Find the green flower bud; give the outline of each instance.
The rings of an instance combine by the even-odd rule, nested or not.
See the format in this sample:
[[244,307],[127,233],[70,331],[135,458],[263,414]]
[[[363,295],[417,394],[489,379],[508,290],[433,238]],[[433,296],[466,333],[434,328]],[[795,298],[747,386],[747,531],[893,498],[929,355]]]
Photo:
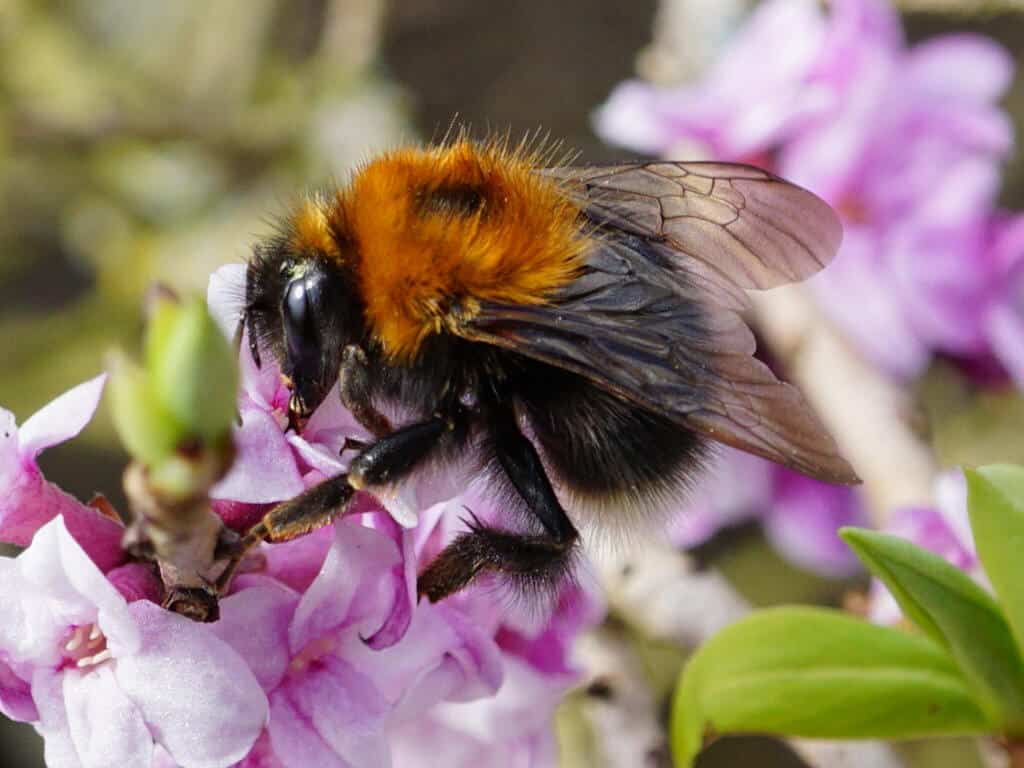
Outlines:
[[202,300],[196,299],[179,303],[164,300],[158,303],[152,315],[146,343],[146,367],[154,392],[162,407],[166,408],[190,435],[210,445],[221,441],[227,433],[234,418],[238,375],[233,350],[216,325]]
[[134,363],[118,355],[111,360],[110,369],[109,392],[113,421],[123,443],[134,458],[148,465],[158,464],[173,454],[179,442],[184,436],[183,428],[166,408],[162,407],[154,392],[144,371]]

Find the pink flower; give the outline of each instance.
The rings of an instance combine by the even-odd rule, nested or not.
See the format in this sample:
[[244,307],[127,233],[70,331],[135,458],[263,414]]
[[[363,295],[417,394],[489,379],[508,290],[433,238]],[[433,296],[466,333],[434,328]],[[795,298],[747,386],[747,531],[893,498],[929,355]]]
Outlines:
[[8,716],[32,722],[45,740],[47,765],[54,768],[116,766],[147,768],[152,764],[155,746],[160,745],[178,765],[201,768],[232,765],[250,750],[267,717],[267,702],[258,684],[240,657],[214,635],[210,628],[164,610],[145,600],[129,603],[105,577],[68,532],[62,517],[45,524],[18,558],[0,560],[0,684],[0,707]]
[[[554,763],[553,713],[564,692],[578,677],[568,660],[572,638],[599,619],[603,608],[590,592],[567,584],[556,605],[511,603],[488,579],[437,605],[415,599],[415,576],[463,527],[467,508],[480,518],[505,522],[486,483],[465,479],[463,468],[455,466],[418,475],[378,498],[358,493],[348,517],[296,541],[262,547],[253,570],[236,579],[235,592],[223,600],[216,632],[246,659],[270,700],[270,722],[243,765],[288,768],[292,766],[470,765],[469,760],[489,764],[544,765]],[[235,433],[240,460],[216,490],[218,509],[232,525],[344,469],[352,454],[338,455],[346,437],[368,438],[335,397],[327,397],[300,435],[283,432],[288,394],[274,360],[265,357],[257,370],[244,342],[241,349],[242,391],[238,400],[242,423]],[[227,332],[234,333],[245,269],[225,266],[211,279],[210,304]]]
[[829,577],[846,577],[859,570],[859,563],[836,533],[840,527],[851,525],[863,525],[866,518],[858,491],[852,488],[821,483],[756,457],[723,447],[716,451],[716,458],[674,522],[670,534],[673,541],[683,547],[697,547],[724,528],[754,519],[760,521],[767,537],[778,552],[795,565]]
[[1019,309],[978,313],[1004,275],[990,253],[993,210],[1000,179],[1000,166],[1013,143],[1009,118],[997,104],[1012,78],[1013,64],[1006,51],[986,37],[950,34],[907,49],[896,10],[884,0],[835,0],[827,16],[818,3],[801,0],[770,0],[757,8],[709,73],[698,82],[672,89],[629,83],[616,90],[597,116],[598,128],[607,139],[649,152],[672,155],[687,147],[697,147],[697,154],[760,163],[820,194],[843,215],[845,235],[837,260],[811,283],[823,310],[874,361],[901,378],[918,375],[935,351],[967,359],[994,354],[1009,367],[1016,358]]
[[0,408],[0,540],[26,547],[38,529],[56,516],[63,516],[67,529],[104,572],[124,561],[120,543],[123,530],[118,523],[79,501],[44,479],[36,461],[42,451],[76,436],[91,419],[101,396],[106,376],[101,375],[68,391],[35,413],[19,429],[11,412]]

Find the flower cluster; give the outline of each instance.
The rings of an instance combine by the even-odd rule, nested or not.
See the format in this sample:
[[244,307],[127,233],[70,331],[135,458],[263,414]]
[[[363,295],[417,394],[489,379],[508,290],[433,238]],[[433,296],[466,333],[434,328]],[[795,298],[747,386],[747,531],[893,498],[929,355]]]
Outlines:
[[[592,589],[567,583],[553,607],[513,604],[486,582],[438,604],[416,601],[415,573],[459,531],[467,508],[484,518],[501,514],[486,489],[475,481],[455,492],[448,477],[431,477],[387,501],[391,512],[372,496],[360,495],[354,513],[306,537],[262,549],[237,577],[215,623],[201,625],[159,607],[160,585],[153,568],[127,559],[120,547],[121,525],[102,511],[107,505],[85,506],[43,479],[35,460],[41,449],[76,435],[92,415],[104,386],[102,377],[69,391],[18,427],[6,411],[0,479],[0,539],[27,547],[17,557],[0,559],[0,713],[33,724],[45,740],[47,764],[55,767],[148,766],[366,766],[473,765],[485,758],[489,765],[547,764],[553,760],[552,715],[563,693],[577,679],[568,654],[572,638],[600,619],[603,608]],[[338,454],[346,437],[359,437],[359,429],[333,398],[328,398],[301,436],[282,431],[284,396],[279,373],[266,360],[260,370],[243,354],[236,464],[215,489],[215,507],[229,526],[242,530],[272,505],[345,468]],[[223,313],[242,276],[238,268],[227,267],[212,280],[211,299]]]
[[894,375],[912,378],[937,353],[973,361],[995,358],[1020,384],[1024,384],[1024,320],[1019,299],[1024,251],[1024,216],[995,208],[1002,166],[1013,141],[1009,118],[997,105],[1012,79],[1013,63],[1006,51],[987,38],[963,34],[942,36],[909,48],[905,43],[898,13],[886,0],[834,0],[826,13],[815,0],[769,0],[758,7],[702,80],[677,87],[660,87],[633,80],[618,87],[597,115],[597,129],[606,139],[646,153],[746,161],[765,166],[819,194],[842,214],[846,235],[837,260],[811,283],[822,307],[863,352]]
[[[1024,388],[1024,215],[996,208],[1002,165],[1013,143],[1010,120],[997,103],[1012,79],[1013,63],[1006,51],[987,38],[963,34],[941,36],[911,47],[905,43],[899,16],[888,0],[834,0],[825,7],[814,0],[766,0],[757,7],[700,79],[673,87],[632,80],[617,87],[595,118],[598,131],[606,140],[646,153],[668,157],[725,159],[761,165],[818,193],[840,213],[844,224],[844,242],[834,263],[808,283],[822,310],[866,357],[897,380],[909,380],[921,373],[934,354],[954,359],[970,374],[1011,378]],[[743,498],[717,491],[695,505],[696,517],[679,536],[680,543],[693,543],[738,514],[763,518],[768,535],[796,562],[830,574],[856,566],[835,534],[836,526],[864,524],[856,492],[821,485],[758,462],[726,456],[720,473],[730,487],[751,485],[762,490]]]

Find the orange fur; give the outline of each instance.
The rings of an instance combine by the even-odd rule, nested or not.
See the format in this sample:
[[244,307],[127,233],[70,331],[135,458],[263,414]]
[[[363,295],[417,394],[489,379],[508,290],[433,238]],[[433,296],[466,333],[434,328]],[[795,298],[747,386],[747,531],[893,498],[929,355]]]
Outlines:
[[[577,275],[588,239],[580,232],[579,209],[554,184],[535,173],[536,156],[495,143],[481,145],[462,140],[450,145],[427,149],[403,149],[381,156],[357,172],[348,188],[341,190],[327,217],[334,236],[351,242],[360,292],[365,302],[367,324],[393,360],[407,360],[415,354],[424,338],[456,321],[449,312],[456,303],[465,311],[481,300],[538,305]],[[479,210],[469,213],[433,208],[422,203],[434,191],[468,186],[481,194],[483,202]]]
[[327,212],[321,199],[312,198],[304,201],[292,216],[290,223],[290,244],[299,253],[318,253],[328,257],[341,258],[337,243],[332,235]]

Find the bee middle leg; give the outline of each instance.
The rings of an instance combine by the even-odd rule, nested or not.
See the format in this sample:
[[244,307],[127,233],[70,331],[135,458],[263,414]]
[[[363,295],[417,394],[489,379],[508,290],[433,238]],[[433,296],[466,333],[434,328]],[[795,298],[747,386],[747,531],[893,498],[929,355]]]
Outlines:
[[371,378],[367,356],[362,347],[351,343],[343,349],[339,377],[339,391],[342,403],[353,415],[357,421],[376,437],[381,437],[393,432],[389,419],[374,406],[372,398]]
[[227,588],[235,571],[248,550],[262,541],[275,543],[287,541],[308,533],[344,515],[357,490],[400,480],[425,461],[453,433],[463,434],[470,418],[467,413],[461,412],[450,416],[437,416],[399,429],[381,438],[360,452],[350,464],[347,472],[328,479],[293,498],[274,507],[242,537],[231,553],[226,567],[217,580],[217,589],[223,593]]
[[469,530],[458,535],[430,564],[418,577],[418,594],[436,602],[468,585],[479,574],[490,571],[510,576],[522,586],[544,592],[556,588],[571,567],[572,559],[579,536],[557,498],[534,445],[521,433],[512,412],[500,414],[491,426],[491,439],[493,451],[501,468],[531,512],[541,524],[543,532],[535,534],[517,533],[496,528],[474,521]]

